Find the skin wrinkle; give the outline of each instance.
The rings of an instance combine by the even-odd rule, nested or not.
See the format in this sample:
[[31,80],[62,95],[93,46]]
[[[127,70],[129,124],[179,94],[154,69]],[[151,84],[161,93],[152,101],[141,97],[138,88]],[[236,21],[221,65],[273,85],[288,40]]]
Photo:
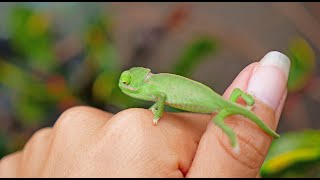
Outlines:
[[[230,117],[225,120],[225,123],[232,127],[237,132],[241,132],[242,127],[248,128],[249,127],[254,130],[252,133],[261,135],[269,137],[271,143],[271,137],[270,137],[266,134],[254,124],[250,121],[246,120],[246,118],[240,117]],[[228,154],[234,159],[240,162],[247,167],[251,169],[257,169],[248,164],[252,161],[246,162],[249,160],[245,160],[244,161],[243,156],[237,156],[232,152],[231,148],[223,143],[225,138],[225,135],[219,128],[218,131],[215,131],[220,133],[214,133],[217,138],[218,138],[219,142]],[[264,155],[261,157],[264,157],[267,150],[266,148],[266,150],[256,147],[252,141],[247,144],[249,142],[244,140],[244,139],[248,139],[248,137],[242,137],[242,135],[238,133],[237,136],[239,140],[239,143],[245,144],[249,147],[255,150],[260,155]],[[269,117],[268,112],[267,114],[261,115],[261,116],[265,117]],[[265,108],[261,107],[258,108],[260,109],[266,109],[266,105]],[[257,106],[260,106],[260,102],[258,102]],[[255,112],[255,113],[260,114],[262,114],[258,112],[259,113]],[[222,134],[218,136],[217,135],[217,134]],[[216,130],[216,125],[215,127],[214,125],[215,129]],[[269,113],[271,112],[270,110]]]
[[267,125],[273,129],[276,129],[278,121],[276,118],[276,112],[270,107],[265,103],[261,101],[257,100],[256,101],[256,105],[254,109],[253,110],[254,113],[259,114],[260,117],[268,117],[270,118],[266,119],[268,121],[264,121],[266,124]]
[[[205,128],[204,129],[200,127],[206,127],[204,125],[200,126],[194,126],[193,123],[195,122],[189,123],[188,124],[186,120],[185,122],[185,118],[188,116],[199,115],[197,114],[188,112],[186,113],[169,113],[167,112],[165,116],[168,115],[169,115],[174,119],[178,119],[182,120],[178,122],[183,122],[186,126],[190,126],[188,128],[202,132],[203,133],[196,133],[201,135],[200,136],[200,137],[195,136],[194,137],[192,133],[188,133],[191,131],[187,131],[187,134],[190,134],[191,140],[194,144],[192,145],[195,147],[194,152],[196,152],[199,144],[200,142],[200,138],[203,134],[205,130]],[[177,169],[179,169],[183,175],[184,178],[187,174],[192,164],[194,157],[192,157],[186,167],[182,167],[183,163],[181,160],[177,162]],[[199,116],[202,121],[205,121],[210,122],[206,120],[211,117],[209,115],[201,114],[203,115]],[[206,118],[201,118],[203,117],[208,117]],[[190,142],[189,140],[188,142]]]
[[[164,139],[167,139],[163,142],[167,143],[165,142],[170,142],[169,138],[170,139],[172,137],[176,137],[175,135],[178,133],[172,133],[175,131],[167,131],[166,128],[160,128],[160,133]],[[189,169],[189,168],[182,166],[184,165],[183,160],[179,159],[177,159],[176,163],[178,164],[177,167],[177,169],[179,169],[183,175],[186,170],[184,169]],[[178,151],[174,151],[174,157],[179,157],[179,153]],[[170,145],[169,143],[169,146],[176,147],[178,146],[178,144],[174,144]],[[167,119],[166,114],[165,116],[164,114],[163,119]],[[182,148],[173,148],[174,150],[178,150]],[[170,136],[169,136],[166,134],[174,134]],[[178,131],[179,131],[179,129],[175,129]],[[179,137],[178,135],[177,137]]]
[[[193,123],[194,122],[190,123],[184,119],[186,117],[182,114],[171,113],[167,113],[166,112],[165,119],[177,119],[182,120],[178,122],[180,123],[181,122],[185,124],[186,127],[187,125],[187,129],[192,129],[203,132],[205,130],[201,130],[197,127],[199,126],[193,126]],[[186,141],[190,143],[190,141],[193,142],[194,144],[190,146],[192,147],[195,147],[193,155],[196,151],[200,140],[200,137],[198,137],[198,138],[192,135],[194,134],[189,131],[187,131],[185,136],[182,137],[188,137],[192,139],[189,141]],[[192,163],[193,157],[190,162],[186,163],[188,164],[183,163],[183,160],[180,159],[178,162],[179,163],[178,167],[182,172],[184,176],[186,175]],[[173,133],[172,137],[176,137],[176,136],[175,134],[179,134],[180,133]],[[184,149],[182,148],[174,148],[177,149]],[[186,113],[189,115],[192,113]],[[180,130],[178,129],[177,129],[178,131]],[[177,137],[181,137],[179,136],[177,136]],[[193,129],[196,128],[198,129]],[[195,133],[198,134],[200,133]],[[179,127],[178,125],[177,127]],[[171,132],[173,132],[172,130]],[[178,151],[177,153],[179,153]],[[183,165],[185,166],[182,166]]]
[[[259,155],[264,156],[259,147],[255,146],[255,145],[252,141],[248,140],[251,138],[247,137],[242,137],[242,135],[241,134],[237,134],[237,138],[240,139],[241,139],[246,142],[244,143],[249,143],[253,146],[250,147],[253,148]],[[236,127],[244,127],[244,123],[232,121],[228,125],[236,131],[237,131],[238,128]],[[253,129],[253,133],[255,133],[256,130],[261,131],[262,134],[263,131],[258,128],[252,123],[245,123],[246,124],[248,125],[245,127],[249,127]],[[240,123],[242,124],[239,124]]]
[[[248,151],[243,151],[246,153],[241,153],[246,155],[243,157],[247,157],[248,160],[243,160],[244,163],[248,165],[246,166],[251,166],[252,169],[260,168],[260,163],[261,163],[260,161],[256,161],[257,159],[261,159],[262,160],[264,156],[265,155],[262,155],[261,151],[258,150],[253,148],[254,149],[252,154],[258,154],[255,156],[250,155],[252,156],[249,155],[252,153],[248,154]],[[239,135],[239,140],[242,141],[243,149],[246,149],[246,147],[251,148],[253,147],[251,142],[247,140],[247,138],[240,136]],[[253,162],[252,167],[251,164],[249,162]]]
[[[223,148],[228,155],[241,164],[250,169],[254,170],[257,169],[251,166],[247,163],[246,162],[241,160],[239,157],[235,156],[231,149],[225,146],[220,139],[219,137],[218,140],[218,141],[221,147],[223,147]],[[239,143],[241,140],[242,139],[239,139]]]

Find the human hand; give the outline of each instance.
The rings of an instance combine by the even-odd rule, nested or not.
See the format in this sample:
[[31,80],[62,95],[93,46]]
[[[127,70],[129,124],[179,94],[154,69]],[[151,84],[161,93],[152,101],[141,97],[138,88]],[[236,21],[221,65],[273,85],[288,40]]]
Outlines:
[[[164,113],[157,126],[153,126],[152,119],[153,115],[150,110],[134,108],[122,111],[114,115],[91,107],[74,107],[63,113],[52,128],[45,128],[38,131],[33,135],[22,150],[3,158],[0,162],[0,177],[257,177],[261,166],[267,154],[272,138],[251,122],[240,116],[230,116],[224,122],[235,130],[240,146],[240,154],[234,154],[226,135],[210,120],[214,114],[210,115],[190,113]],[[277,126],[287,93],[286,86],[290,65],[290,61],[283,54],[272,52],[266,55],[262,61],[250,64],[239,74],[223,95],[227,99],[233,89],[237,87],[254,95],[256,101],[253,111],[270,127],[275,130]]]

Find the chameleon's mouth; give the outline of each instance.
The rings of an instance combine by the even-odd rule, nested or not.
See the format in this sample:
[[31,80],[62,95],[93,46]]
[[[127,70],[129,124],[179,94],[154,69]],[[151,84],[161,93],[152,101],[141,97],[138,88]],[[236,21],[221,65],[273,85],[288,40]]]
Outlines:
[[130,86],[122,83],[123,82],[119,82],[119,86],[122,90],[126,89],[124,90],[136,91],[137,89]]
[[131,90],[132,91],[136,91],[137,89],[127,85],[124,85],[125,88]]

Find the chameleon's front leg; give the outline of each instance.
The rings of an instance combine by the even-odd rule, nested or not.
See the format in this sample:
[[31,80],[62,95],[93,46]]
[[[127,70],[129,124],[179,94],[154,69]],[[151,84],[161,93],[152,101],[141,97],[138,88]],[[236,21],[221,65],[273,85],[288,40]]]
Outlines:
[[233,150],[235,153],[239,153],[240,149],[238,144],[236,135],[234,131],[228,126],[224,123],[225,118],[226,118],[231,115],[232,115],[232,113],[226,110],[221,110],[213,119],[213,121],[216,125],[222,129],[224,133],[228,136],[231,142],[231,147],[232,145]]
[[236,102],[239,97],[241,96],[244,100],[246,102],[248,110],[249,109],[251,109],[255,102],[253,96],[244,92],[240,89],[239,88],[235,88],[232,92],[230,96],[229,100],[233,102]]
[[156,102],[156,103],[149,108],[153,113],[154,117],[153,118],[153,123],[156,125],[159,119],[161,118],[164,111],[164,108],[166,96],[164,93],[154,93],[155,98]]

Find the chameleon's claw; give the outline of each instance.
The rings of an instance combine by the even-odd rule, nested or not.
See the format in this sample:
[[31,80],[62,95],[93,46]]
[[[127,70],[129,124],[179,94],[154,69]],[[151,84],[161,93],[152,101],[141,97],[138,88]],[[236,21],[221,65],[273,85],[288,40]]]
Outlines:
[[246,108],[251,111],[252,111],[252,110],[254,106],[252,105],[253,106],[247,105]]
[[236,146],[232,148],[233,153],[235,153],[237,155],[241,154],[240,153],[240,148],[238,144]]
[[159,118],[154,118],[153,120],[153,124],[156,125],[157,125]]

